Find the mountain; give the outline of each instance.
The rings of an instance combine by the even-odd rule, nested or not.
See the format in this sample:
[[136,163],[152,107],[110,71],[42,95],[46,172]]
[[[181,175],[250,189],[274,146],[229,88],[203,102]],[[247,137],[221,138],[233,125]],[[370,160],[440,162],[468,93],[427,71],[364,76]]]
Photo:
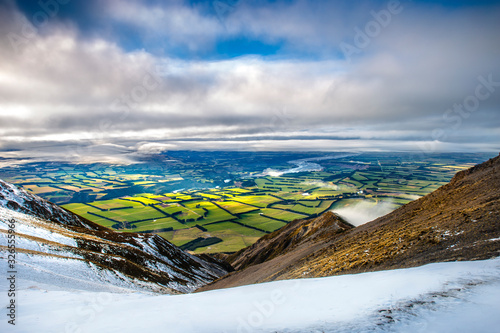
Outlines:
[[82,227],[93,230],[106,230],[106,229],[86,219],[79,217],[72,213],[67,211],[56,205],[13,185],[0,180],[0,207],[4,207],[12,210],[43,219],[59,223],[63,225]]
[[23,277],[32,281],[70,287],[74,289],[98,291],[138,290],[172,294],[189,292],[226,274],[227,270],[223,264],[209,258],[199,258],[186,253],[159,236],[153,235],[114,232],[91,222],[10,184],[0,181],[0,256],[7,257],[7,246],[9,239],[9,229],[14,226],[16,251],[16,268]]
[[328,212],[317,218],[306,220],[296,220],[288,224],[282,228],[270,234],[263,236],[255,243],[249,247],[241,250],[235,254],[231,255],[227,259],[236,270],[240,270],[249,266],[265,262],[277,257],[298,249],[301,245],[305,245],[304,249],[311,249],[310,244],[325,240],[354,227],[331,212]]
[[[229,262],[240,270],[199,289],[201,291],[224,288],[269,281],[309,277],[321,277],[342,274],[418,266],[429,263],[447,261],[486,259],[500,255],[500,155],[479,165],[457,173],[450,182],[428,195],[407,204],[387,215],[355,228],[347,228],[338,217],[329,212],[313,220],[294,222],[260,240],[255,244],[228,258]],[[305,232],[303,240],[297,238],[306,225],[338,225],[338,229],[324,230],[319,237],[311,237]],[[286,244],[299,244],[290,246]]]
[[[177,295],[155,295],[140,293],[87,292],[68,290],[56,290],[52,287],[23,281],[23,277],[20,273],[16,281],[19,291],[19,308],[14,329],[7,321],[4,308],[4,320],[0,320],[0,332],[114,332],[127,333],[150,332],[187,333],[272,333],[320,333],[400,332],[409,333],[436,332],[443,333],[468,332],[497,332],[500,324],[498,313],[500,306],[500,258],[488,260],[437,263],[411,268],[311,279],[284,280],[201,293]],[[10,282],[6,279],[0,279],[0,290],[8,290]]]

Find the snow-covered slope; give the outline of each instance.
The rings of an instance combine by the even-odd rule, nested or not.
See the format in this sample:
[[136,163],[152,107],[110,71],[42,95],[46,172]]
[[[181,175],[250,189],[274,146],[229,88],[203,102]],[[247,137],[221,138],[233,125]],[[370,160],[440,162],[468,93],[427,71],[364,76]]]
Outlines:
[[97,230],[102,228],[92,222],[77,216],[67,211],[56,205],[26,191],[26,190],[0,180],[0,207],[8,208],[12,210],[21,212],[44,219],[67,225],[76,226]]
[[8,256],[7,249],[9,242],[9,224],[14,224],[17,268],[21,271],[22,277],[40,283],[49,283],[67,288],[91,291],[118,290],[136,290],[171,294],[189,292],[226,274],[224,267],[216,262],[209,262],[188,254],[157,235],[150,235],[117,233],[94,224],[11,185],[0,182],[0,260],[6,261]]
[[[500,325],[500,258],[483,261],[437,263],[414,268],[321,278],[280,281],[186,295],[156,296],[137,293],[81,292],[31,281],[19,273],[19,295],[17,302],[19,309],[15,330],[8,326],[5,318],[0,323],[0,332],[116,332],[222,333],[277,332],[283,333],[350,332],[497,332]],[[6,279],[1,279],[0,289],[7,290]],[[4,307],[0,316],[6,318]]]

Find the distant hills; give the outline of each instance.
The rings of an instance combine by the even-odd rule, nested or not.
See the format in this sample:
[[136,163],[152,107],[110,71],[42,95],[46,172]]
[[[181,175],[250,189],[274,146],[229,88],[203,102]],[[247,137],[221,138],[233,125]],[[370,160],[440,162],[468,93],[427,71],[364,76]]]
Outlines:
[[500,155],[481,164],[456,174],[450,183],[427,195],[367,224],[354,228],[330,211],[315,219],[296,221],[260,239],[257,243],[228,257],[227,260],[238,270],[198,290],[203,291],[277,280],[324,276],[417,266],[434,262],[484,259],[500,256]]
[[[24,279],[69,287],[73,289],[106,291],[137,290],[173,294],[224,288],[277,280],[325,276],[417,266],[434,262],[485,259],[500,255],[500,155],[473,168],[457,173],[450,183],[429,194],[369,223],[355,227],[333,213],[328,212],[314,219],[296,220],[276,231],[264,236],[251,246],[229,256],[220,254],[217,259],[207,255],[192,256],[155,234],[117,233],[91,222],[10,184],[0,181],[0,249],[5,252],[9,221],[15,221],[16,229],[17,263]],[[232,268],[219,258],[228,261],[236,271],[231,273]]]
[[5,253],[7,243],[8,225],[14,220],[16,240],[16,266],[23,279],[75,289],[100,291],[137,290],[172,294],[189,292],[227,273],[225,266],[209,257],[202,259],[186,253],[159,236],[150,234],[129,234],[114,232],[76,215],[10,184],[0,181],[0,250]]

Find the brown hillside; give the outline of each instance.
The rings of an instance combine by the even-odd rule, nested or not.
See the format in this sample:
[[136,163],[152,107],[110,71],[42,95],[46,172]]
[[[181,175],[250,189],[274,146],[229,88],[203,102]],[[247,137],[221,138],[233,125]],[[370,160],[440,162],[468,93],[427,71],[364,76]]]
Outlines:
[[[235,265],[247,268],[231,274],[201,289],[208,290],[282,279],[323,276],[416,266],[428,263],[444,261],[484,259],[500,255],[500,155],[486,162],[464,171],[457,173],[450,183],[429,194],[369,223],[315,242],[298,242],[301,244],[278,255],[269,256],[263,263],[260,253],[253,253],[251,257],[262,262],[252,266],[248,255],[252,252],[247,249],[231,260]],[[274,251],[264,247],[260,251],[264,253]],[[271,247],[276,246],[272,240],[266,240]],[[273,238],[282,237],[276,231]],[[297,226],[303,225],[298,221]]]
[[304,220],[295,220],[282,228],[270,234],[264,236],[251,246],[240,251],[228,257],[227,260],[236,270],[240,270],[249,266],[258,264],[267,261],[296,249],[301,244],[308,244],[322,241],[354,227],[331,212],[328,212],[314,219]]

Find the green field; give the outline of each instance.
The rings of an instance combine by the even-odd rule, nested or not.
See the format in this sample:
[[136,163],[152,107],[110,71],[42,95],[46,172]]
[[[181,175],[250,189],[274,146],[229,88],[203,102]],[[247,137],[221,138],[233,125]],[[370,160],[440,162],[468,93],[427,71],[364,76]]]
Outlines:
[[195,252],[233,252],[252,244],[260,237],[284,226],[293,220],[314,217],[328,210],[337,209],[361,202],[372,203],[389,202],[396,208],[431,192],[448,182],[455,173],[487,158],[479,154],[431,154],[422,159],[387,153],[367,153],[352,157],[317,161],[324,167],[322,171],[286,173],[278,177],[260,174],[265,169],[284,170],[292,167],[287,160],[326,155],[322,153],[231,153],[179,152],[162,164],[135,164],[131,165],[42,163],[25,166],[22,174],[17,167],[0,169],[1,178],[55,203],[102,226],[124,232],[156,233],[177,245],[182,245],[197,239],[199,244],[212,244],[204,247],[193,247]]
[[238,202],[232,201],[226,201],[218,203],[219,206],[229,211],[232,215],[247,213],[249,212],[258,210],[258,208],[256,207],[249,206]]
[[235,201],[242,203],[260,208],[265,208],[269,206],[270,204],[275,203],[280,201],[281,200],[277,198],[272,196],[266,195],[242,195],[232,199]]
[[128,230],[131,232],[156,232],[163,229],[171,228],[174,230],[182,229],[186,227],[174,219],[169,217],[159,219],[145,222],[134,223],[135,228]]
[[267,208],[261,210],[264,216],[270,217],[275,219],[284,221],[286,222],[290,222],[296,219],[300,219],[307,218],[308,216],[304,214],[300,214],[283,210],[279,209]]
[[262,213],[257,214],[253,213],[249,214],[242,214],[240,222],[246,225],[257,228],[263,230],[267,232],[271,232],[280,228],[287,224],[283,222],[270,219],[262,215]]

